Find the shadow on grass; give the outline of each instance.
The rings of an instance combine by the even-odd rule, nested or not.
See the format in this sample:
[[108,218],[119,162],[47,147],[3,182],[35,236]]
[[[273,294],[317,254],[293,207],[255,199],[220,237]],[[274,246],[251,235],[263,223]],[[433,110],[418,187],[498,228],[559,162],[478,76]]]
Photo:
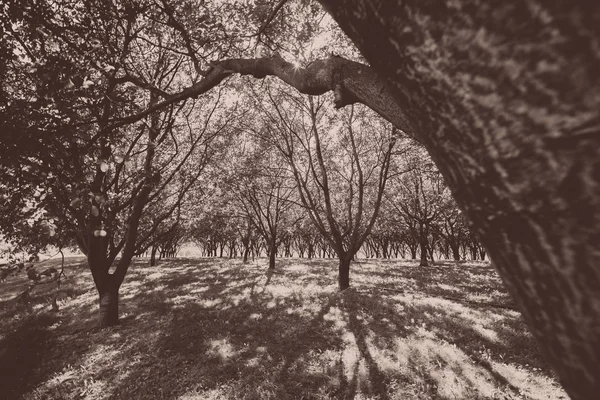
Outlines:
[[[336,260],[280,261],[275,272],[269,272],[264,261],[247,266],[236,260],[174,260],[149,268],[142,260],[134,264],[121,291],[121,325],[112,329],[94,330],[97,297],[94,290],[79,295],[63,312],[59,329],[50,329],[57,321],[41,320],[31,325],[21,322],[21,333],[5,339],[22,347],[30,341],[42,360],[57,356],[57,363],[31,362],[26,369],[15,373],[27,380],[14,387],[15,396],[25,394],[28,399],[58,398],[173,399],[352,399],[358,397],[385,400],[412,399],[442,399],[519,398],[523,392],[530,398],[560,398],[561,393],[548,378],[551,374],[539,355],[518,313],[500,308],[476,307],[439,297],[439,289],[428,280],[442,282],[448,287],[477,282],[494,287],[484,270],[455,270],[464,266],[443,266],[446,270],[423,271],[412,265],[384,265],[384,272],[372,262],[353,268],[353,288],[338,294],[335,285]],[[7,353],[12,363],[17,353]]]
[[20,323],[20,327],[0,341],[0,387],[3,393],[3,398],[14,399],[18,398],[28,391],[48,375],[37,371],[41,360],[47,356],[53,345],[53,336],[49,329],[59,318],[55,315],[49,315],[30,316]]

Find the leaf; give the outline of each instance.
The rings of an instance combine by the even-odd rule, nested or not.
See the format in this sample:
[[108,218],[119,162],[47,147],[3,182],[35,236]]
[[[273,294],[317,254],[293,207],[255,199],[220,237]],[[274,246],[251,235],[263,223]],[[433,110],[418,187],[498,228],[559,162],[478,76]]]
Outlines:
[[91,210],[92,215],[95,217],[97,217],[99,215],[99,211],[97,207],[94,205],[92,205]]
[[85,89],[86,89],[94,85],[94,82],[90,80],[88,80],[87,79],[82,83],[82,87]]
[[75,207],[79,205],[81,203],[81,199],[80,198],[76,198],[72,200],[70,204],[71,207]]
[[115,155],[114,157],[114,161],[118,164],[122,163],[124,159],[123,156],[119,155]]

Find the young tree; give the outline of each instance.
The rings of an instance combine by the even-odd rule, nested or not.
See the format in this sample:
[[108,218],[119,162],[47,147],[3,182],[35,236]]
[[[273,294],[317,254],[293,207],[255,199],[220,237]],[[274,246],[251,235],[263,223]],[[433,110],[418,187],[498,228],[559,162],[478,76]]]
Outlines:
[[395,208],[405,219],[414,221],[414,225],[409,222],[409,226],[415,226],[420,250],[420,266],[428,266],[428,251],[432,253],[433,245],[430,239],[432,227],[441,217],[446,205],[447,189],[435,167],[422,155],[417,154],[408,161],[408,172],[393,180],[388,197],[390,205]]
[[295,180],[300,200],[314,225],[339,258],[338,285],[340,290],[344,290],[350,286],[349,270],[351,262],[368,236],[377,217],[388,176],[391,160],[391,154],[397,139],[392,129],[363,111],[352,108],[338,120],[324,111],[325,98],[318,98],[283,95],[276,99],[271,96],[270,111],[265,106],[264,111],[269,118],[265,128],[272,142],[286,159]]
[[267,141],[256,139],[252,147],[248,147],[242,152],[236,152],[240,163],[234,170],[234,174],[229,180],[229,184],[233,189],[237,203],[244,216],[253,224],[255,228],[262,236],[266,244],[269,257],[269,269],[274,269],[277,252],[282,238],[283,225],[287,218],[289,210],[293,204],[291,199],[296,190],[288,170],[282,167],[284,163],[276,149],[269,146]]

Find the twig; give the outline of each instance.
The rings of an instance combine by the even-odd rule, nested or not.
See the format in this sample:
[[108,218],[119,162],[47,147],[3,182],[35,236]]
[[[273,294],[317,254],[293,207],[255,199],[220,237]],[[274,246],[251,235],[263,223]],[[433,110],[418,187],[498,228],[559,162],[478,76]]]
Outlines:
[[288,0],[280,0],[278,4],[276,5],[267,18],[263,23],[257,32],[251,35],[245,36],[249,38],[254,37],[259,37],[263,33],[279,11]]

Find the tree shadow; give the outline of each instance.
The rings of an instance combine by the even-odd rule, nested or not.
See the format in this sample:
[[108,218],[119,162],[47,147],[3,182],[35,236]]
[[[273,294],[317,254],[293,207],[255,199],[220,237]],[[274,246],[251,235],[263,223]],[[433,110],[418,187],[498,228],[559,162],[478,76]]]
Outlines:
[[[371,265],[355,271],[355,287],[341,293],[336,290],[334,260],[303,265],[298,260],[286,260],[271,274],[263,264],[249,266],[233,262],[204,262],[199,266],[186,260],[165,262],[160,268],[135,265],[121,290],[121,326],[99,331],[91,327],[97,311],[96,296],[93,286],[61,311],[59,328],[50,329],[56,322],[38,325],[44,329],[24,341],[36,343],[43,360],[57,357],[58,363],[32,365],[19,376],[35,371],[35,379],[29,374],[30,383],[16,387],[18,396],[35,389],[38,398],[64,398],[84,395],[114,398],[208,399],[212,398],[277,399],[350,399],[358,396],[380,399],[429,398],[433,399],[517,397],[526,384],[511,376],[513,365],[540,368],[540,375],[549,376],[548,370],[525,331],[525,325],[516,312],[443,299],[426,284],[422,293],[376,287]],[[414,267],[390,271],[396,287],[410,281],[407,274],[419,273]],[[523,369],[522,376],[531,377],[530,371]]]
[[21,323],[19,328],[0,341],[0,385],[5,399],[18,399],[48,375],[37,370],[42,359],[48,356],[49,350],[53,345],[53,336],[49,329],[59,318],[55,315],[45,314],[31,316]]
[[[322,319],[336,300],[325,295],[318,298],[319,309],[309,313],[297,312],[306,302],[299,293],[288,297],[277,297],[265,292],[255,292],[253,296],[249,296],[253,283],[238,284],[233,291],[230,283],[213,284],[197,301],[170,305],[169,318],[150,349],[136,345],[127,352],[140,354],[141,361],[112,392],[113,398],[147,398],[155,396],[158,389],[160,398],[175,399],[187,393],[197,392],[200,398],[208,393],[221,391],[226,398],[265,398],[290,399],[308,395],[318,387],[326,391],[335,389],[326,372],[332,366],[324,365],[318,367],[307,365],[312,359],[306,355],[338,350],[341,345],[333,323]],[[142,294],[135,300],[142,304],[147,302],[147,294]]]

